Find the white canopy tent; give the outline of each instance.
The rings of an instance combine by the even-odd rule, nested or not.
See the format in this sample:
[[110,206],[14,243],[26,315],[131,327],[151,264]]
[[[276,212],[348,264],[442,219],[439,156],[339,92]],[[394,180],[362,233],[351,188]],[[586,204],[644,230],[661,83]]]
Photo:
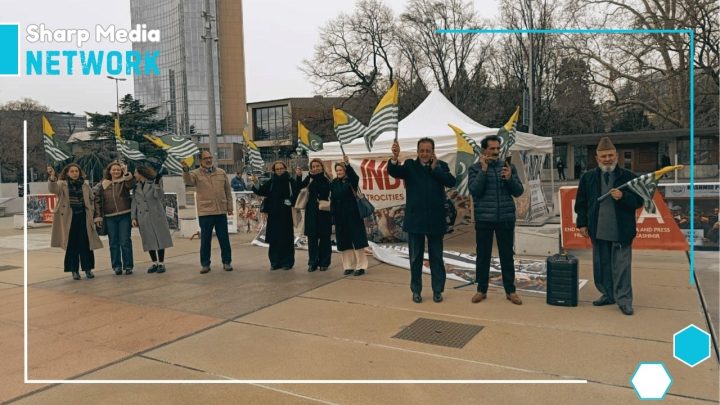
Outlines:
[[[404,119],[399,122],[398,141],[403,154],[415,154],[417,142],[421,137],[431,137],[435,142],[435,151],[439,158],[450,155],[450,159],[454,164],[454,156],[457,149],[457,143],[455,134],[448,124],[452,124],[462,129],[468,135],[479,143],[485,136],[497,134],[498,128],[490,128],[476,122],[464,114],[456,107],[438,90],[433,90],[423,102],[410,114]],[[356,139],[351,143],[343,146],[345,152],[350,158],[388,156],[395,136],[394,132],[387,132],[382,134],[375,140],[372,152],[368,152],[363,139]],[[538,154],[542,153],[553,154],[552,138],[538,136],[522,132],[516,132],[516,143],[511,147],[511,151],[531,151]],[[310,158],[320,158],[324,160],[339,160],[343,157],[339,142],[329,142],[324,144],[324,150],[317,152],[310,152]]]

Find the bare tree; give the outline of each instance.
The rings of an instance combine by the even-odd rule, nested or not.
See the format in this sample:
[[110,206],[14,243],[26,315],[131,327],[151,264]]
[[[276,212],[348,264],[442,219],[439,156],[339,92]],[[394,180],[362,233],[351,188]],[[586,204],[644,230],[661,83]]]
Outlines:
[[458,33],[446,34],[436,33],[440,29],[477,29],[482,27],[472,2],[461,0],[410,0],[404,12],[400,17],[401,24],[399,29],[400,47],[403,63],[407,65],[407,84],[418,87],[417,81],[423,82],[425,89],[436,87],[463,111],[471,101],[472,88],[468,85],[483,75],[482,69],[488,55],[492,38],[485,36]]
[[[573,36],[571,48],[577,55],[590,61],[594,84],[603,89],[612,101],[612,108],[618,110],[640,107],[651,114],[658,126],[687,128],[689,124],[689,64],[694,63],[697,68],[696,78],[698,83],[706,83],[708,79],[714,81],[714,86],[704,86],[699,96],[717,99],[718,69],[718,31],[713,24],[718,18],[718,5],[712,0],[678,0],[674,1],[646,0],[582,0],[568,3],[569,19],[579,27],[611,28],[624,27],[639,29],[683,29],[696,26],[697,40],[695,61],[690,61],[689,35],[679,33]],[[700,108],[717,117],[717,108]],[[701,105],[708,99],[702,98]],[[633,91],[619,91],[628,88]]]
[[[562,55],[557,51],[559,36],[549,34],[525,34],[517,33],[501,40],[496,52],[497,56],[495,64],[496,73],[511,91],[515,88],[516,100],[515,104],[522,104],[522,92],[529,92],[532,84],[532,100],[534,123],[534,132],[545,135],[552,120],[551,106],[555,99],[555,85],[557,81],[559,65]],[[510,29],[554,29],[557,11],[557,2],[553,0],[524,0],[518,1],[502,0],[500,6],[502,23]],[[505,106],[508,115],[514,109],[514,105]]]
[[392,56],[396,45],[395,26],[395,18],[391,9],[380,0],[359,0],[353,14],[342,14],[327,23],[320,31],[320,41],[315,47],[315,52],[311,60],[304,60],[301,69],[311,80],[322,95],[339,94],[350,96],[361,93],[369,93],[377,97],[378,89],[387,87],[394,77],[394,68],[392,62]]
[[0,106],[0,155],[0,163],[3,180],[21,181],[22,177],[24,156],[23,151],[23,121],[27,119],[28,127],[28,165],[39,173],[43,173],[45,160],[42,139],[42,128],[41,117],[43,113],[48,111],[47,107],[30,98],[8,102]]

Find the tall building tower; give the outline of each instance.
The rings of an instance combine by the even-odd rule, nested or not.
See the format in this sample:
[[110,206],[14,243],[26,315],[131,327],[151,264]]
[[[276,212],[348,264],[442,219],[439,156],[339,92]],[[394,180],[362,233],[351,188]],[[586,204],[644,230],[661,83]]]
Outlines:
[[[208,112],[207,87],[203,16],[204,0],[131,0],[131,22],[133,27],[137,24],[146,24],[146,29],[160,29],[161,43],[133,43],[133,50],[143,52],[161,51],[158,60],[159,76],[134,76],[134,96],[148,107],[160,107],[159,116],[168,118],[168,126],[171,131],[186,135],[193,131],[198,134],[207,134],[209,121]],[[213,46],[216,123],[217,134],[241,135],[245,122],[246,110],[246,89],[245,82],[242,2],[235,0],[210,0],[210,13],[215,19],[212,23],[213,37],[217,39]]]

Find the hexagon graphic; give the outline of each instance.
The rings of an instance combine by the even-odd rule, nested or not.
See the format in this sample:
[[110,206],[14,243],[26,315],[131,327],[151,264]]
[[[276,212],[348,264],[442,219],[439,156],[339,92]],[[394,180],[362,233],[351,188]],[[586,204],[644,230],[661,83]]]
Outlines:
[[694,367],[709,358],[711,353],[711,346],[710,335],[705,331],[692,324],[674,334],[673,339],[673,355],[676,359],[689,366]]
[[672,378],[662,362],[641,362],[636,369],[631,378],[630,382],[640,400],[662,400],[672,384]]

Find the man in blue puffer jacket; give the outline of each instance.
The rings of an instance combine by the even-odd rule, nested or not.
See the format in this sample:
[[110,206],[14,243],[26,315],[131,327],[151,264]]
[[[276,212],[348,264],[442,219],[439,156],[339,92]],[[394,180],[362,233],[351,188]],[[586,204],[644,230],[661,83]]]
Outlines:
[[514,250],[513,244],[516,213],[513,197],[518,197],[525,191],[514,166],[499,160],[501,139],[495,135],[484,138],[481,142],[483,153],[478,162],[469,169],[469,188],[474,204],[476,239],[476,272],[477,292],[472,298],[472,303],[478,303],[486,299],[489,282],[489,273],[494,233],[497,241],[504,289],[508,300],[517,305],[521,305],[522,301],[515,291],[515,273],[513,256]]

